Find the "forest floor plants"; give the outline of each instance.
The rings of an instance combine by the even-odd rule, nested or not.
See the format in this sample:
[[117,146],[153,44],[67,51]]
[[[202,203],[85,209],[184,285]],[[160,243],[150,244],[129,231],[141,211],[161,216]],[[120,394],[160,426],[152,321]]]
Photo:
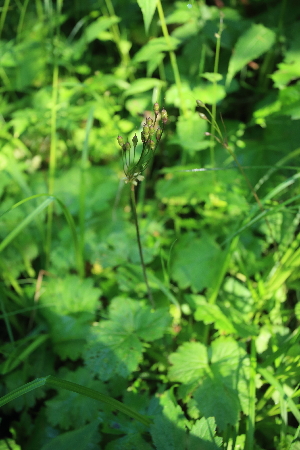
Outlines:
[[[299,446],[299,220],[299,89],[299,6],[293,0],[232,2],[225,7],[202,1],[110,0],[98,2],[18,2],[5,0],[0,19],[1,82],[0,179],[1,214],[0,304],[3,323],[0,334],[1,414],[0,448],[31,450],[99,450],[194,450],[200,448],[212,450],[297,450]],[[152,105],[159,97],[168,111],[168,132],[163,139],[150,139]],[[130,195],[119,196],[118,186],[125,185],[120,168],[120,148],[114,136],[130,136],[129,142],[119,142]],[[200,121],[195,99],[200,98],[207,117]],[[221,112],[227,137],[223,138],[216,110]],[[147,295],[146,277],[154,295],[155,309]],[[142,128],[141,140],[133,133]],[[50,217],[46,208],[55,203]],[[285,14],[292,5],[294,15]],[[140,111],[146,111],[141,125]],[[151,176],[141,179],[151,168]]]

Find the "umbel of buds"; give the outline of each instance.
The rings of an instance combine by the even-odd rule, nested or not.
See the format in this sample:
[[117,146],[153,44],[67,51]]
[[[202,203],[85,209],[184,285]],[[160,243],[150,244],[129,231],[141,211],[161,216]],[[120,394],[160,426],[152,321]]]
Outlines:
[[[119,135],[117,138],[118,143],[122,149],[123,167],[126,178],[125,177],[125,182],[137,185],[138,181],[142,181],[144,178],[143,173],[150,163],[153,157],[164,132],[165,126],[168,121],[168,116],[167,112],[164,108],[160,111],[159,103],[155,103],[153,107],[155,117],[154,120],[152,118],[148,117],[143,125],[141,134],[142,150],[140,155],[136,158],[136,148],[139,141],[136,133],[132,139],[133,149],[128,141],[125,143],[123,137]],[[158,126],[159,120],[161,121],[161,126]]]

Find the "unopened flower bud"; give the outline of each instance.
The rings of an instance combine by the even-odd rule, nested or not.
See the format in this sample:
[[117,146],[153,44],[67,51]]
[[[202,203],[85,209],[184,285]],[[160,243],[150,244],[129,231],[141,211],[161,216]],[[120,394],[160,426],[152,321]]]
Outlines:
[[152,124],[149,128],[149,133],[151,137],[155,132],[154,126]]
[[200,100],[196,100],[197,105],[200,107],[205,107],[205,104]]
[[118,144],[122,147],[124,143],[123,137],[119,135],[117,138]]
[[159,127],[156,131],[156,140],[159,141],[160,141],[162,134],[163,130],[160,128]]
[[136,147],[138,142],[138,136],[137,138],[136,133],[132,139],[132,140],[134,147]]
[[148,144],[151,150],[154,150],[155,148],[155,142],[152,140],[150,140]]
[[156,102],[154,105],[153,109],[154,109],[155,116],[157,116],[159,113],[159,104]]
[[147,118],[146,119],[146,124],[149,126],[153,125],[153,120],[149,117]]
[[145,134],[149,134],[149,127],[146,123],[143,127],[143,133]]
[[161,112],[161,117],[163,118],[167,118],[168,117],[167,112],[165,108],[163,108]]
[[124,152],[129,151],[131,147],[130,143],[129,142],[125,142],[127,143],[123,144],[122,149],[123,147]]
[[150,135],[148,134],[150,133],[146,133],[142,132],[141,135],[142,142],[144,143],[148,140]]
[[168,119],[168,115],[166,110],[163,108],[161,112],[161,115],[162,121],[164,124],[167,123]]
[[208,120],[207,116],[204,114],[203,113],[199,113],[200,118],[204,120]]

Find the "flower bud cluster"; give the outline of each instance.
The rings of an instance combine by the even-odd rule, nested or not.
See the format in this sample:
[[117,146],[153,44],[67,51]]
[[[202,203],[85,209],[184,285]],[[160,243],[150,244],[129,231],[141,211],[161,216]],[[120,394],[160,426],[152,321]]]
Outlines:
[[[162,137],[166,123],[168,122],[168,116],[167,112],[164,108],[160,111],[159,103],[155,103],[153,107],[155,117],[154,121],[151,117],[147,117],[142,127],[141,138],[142,146],[143,144],[141,154],[137,160],[135,157],[135,151],[139,141],[136,133],[132,139],[133,147],[133,152],[131,149],[131,144],[127,141],[125,143],[123,137],[119,135],[117,138],[118,143],[122,149],[123,165],[126,177],[125,181],[136,185],[138,181],[142,181],[144,178],[142,174],[149,164],[153,157],[157,147]],[[157,126],[159,121],[159,114],[162,122],[161,127]]]

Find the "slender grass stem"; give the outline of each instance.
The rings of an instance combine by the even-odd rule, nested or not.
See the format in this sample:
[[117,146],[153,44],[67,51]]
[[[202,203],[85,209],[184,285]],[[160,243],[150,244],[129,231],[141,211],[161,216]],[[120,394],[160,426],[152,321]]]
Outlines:
[[[3,300],[3,297],[1,297],[0,300],[0,305],[2,312],[2,316],[4,320],[7,332],[11,343],[13,343],[15,342],[12,330],[8,316],[6,312],[5,304]],[[1,290],[1,295],[3,295],[2,291]]]
[[187,115],[187,109],[185,104],[185,100],[182,92],[182,88],[181,79],[179,71],[176,57],[175,53],[171,48],[171,42],[169,33],[166,24],[164,13],[161,2],[161,0],[157,0],[157,8],[162,29],[163,34],[166,40],[166,41],[170,48],[169,53],[171,64],[177,88],[180,101],[180,106],[181,112],[184,116]]
[[[122,64],[126,71],[128,70],[130,63],[130,57],[129,52],[126,46],[122,45],[122,40],[120,30],[118,24],[113,24],[111,27],[113,38],[116,44],[121,60]],[[108,12],[111,17],[116,15],[115,12],[113,4],[111,0],[105,0],[106,7]],[[133,74],[129,71],[128,76],[128,77],[131,82],[135,79]]]
[[[57,141],[56,133],[57,111],[58,85],[58,79],[59,71],[58,66],[59,65],[55,64],[53,72],[52,93],[52,99],[51,122],[51,143],[50,148],[49,171],[49,175],[48,194],[53,196],[54,192],[54,188],[56,168],[56,161],[57,157],[56,153]],[[52,231],[53,215],[54,207],[53,202],[49,205],[47,218],[46,237],[46,267],[50,266],[49,265],[50,259],[50,252],[52,236]]]
[[3,5],[1,14],[0,19],[0,40],[1,38],[2,32],[4,25],[7,13],[9,8],[10,0],[5,0],[4,5]]
[[133,211],[136,230],[137,239],[140,257],[143,273],[144,278],[147,289],[147,292],[149,300],[152,306],[155,307],[155,306],[151,290],[149,284],[147,275],[146,271],[146,267],[144,261],[143,253],[140,236],[138,217],[137,212],[135,194],[135,187],[132,183],[131,188],[131,199]]
[[[54,36],[52,36],[53,53],[54,63],[53,68],[52,91],[51,121],[51,139],[49,165],[49,174],[48,195],[54,195],[54,188],[56,171],[57,155],[57,114],[58,92],[58,80],[59,76],[58,55],[58,49],[55,48],[54,42]],[[50,261],[50,254],[52,235],[52,227],[53,219],[54,203],[52,202],[49,206],[48,210],[46,232],[46,241],[45,245],[46,253],[46,269],[49,265]],[[59,23],[58,18],[62,9],[63,0],[58,0],[56,7],[56,16],[53,15],[52,5],[48,4],[51,20],[55,20],[53,27],[55,30],[57,36],[59,36]]]
[[[212,105],[212,115],[210,143],[210,152],[211,166],[215,168],[215,140],[213,134],[214,128],[214,124],[216,121],[216,101],[215,99]],[[221,12],[220,19],[220,23],[218,33],[215,34],[216,40],[216,48],[214,65],[214,69],[213,73],[216,74],[218,73],[219,62],[220,52],[221,36],[223,29],[223,16]],[[217,89],[216,91],[217,83],[215,77],[213,81],[214,91],[216,95]]]
[[255,420],[255,412],[256,392],[256,388],[255,381],[257,364],[256,353],[256,343],[253,337],[251,342],[250,359],[250,369],[249,392],[249,413],[247,422],[246,440],[244,450],[252,450],[254,447],[254,442]]
[[21,11],[20,17],[17,29],[17,39],[19,39],[22,32],[25,16],[27,8],[29,1],[30,0],[25,0],[23,5]]
[[85,233],[85,226],[86,204],[86,172],[88,165],[89,141],[89,137],[93,123],[93,117],[94,111],[91,107],[86,125],[86,131],[85,140],[83,146],[81,161],[80,172],[80,180],[79,203],[79,242],[80,260],[81,258],[80,267],[80,276],[84,277],[84,255]]

